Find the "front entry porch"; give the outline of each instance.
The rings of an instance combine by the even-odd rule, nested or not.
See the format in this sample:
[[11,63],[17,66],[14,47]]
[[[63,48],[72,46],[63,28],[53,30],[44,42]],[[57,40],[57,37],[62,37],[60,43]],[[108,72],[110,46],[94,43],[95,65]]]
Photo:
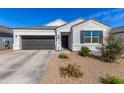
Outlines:
[[61,38],[62,42],[61,40],[62,44],[62,48],[63,48],[67,49],[68,47],[68,37],[69,36],[66,35],[62,36],[62,40]]
[[69,47],[69,42],[68,44],[69,40],[69,33],[65,32],[67,33],[64,32],[62,33],[61,34],[61,43],[62,49],[68,49]]

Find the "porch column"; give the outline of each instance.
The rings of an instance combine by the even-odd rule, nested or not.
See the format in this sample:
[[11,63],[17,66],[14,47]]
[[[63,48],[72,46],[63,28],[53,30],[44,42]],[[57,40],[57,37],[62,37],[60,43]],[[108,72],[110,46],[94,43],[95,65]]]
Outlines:
[[22,48],[22,42],[21,44],[22,41],[21,36],[16,34],[14,34],[13,39],[14,37],[13,50],[21,50]]
[[58,30],[56,33],[56,50],[60,51],[62,49],[61,44],[61,34]]

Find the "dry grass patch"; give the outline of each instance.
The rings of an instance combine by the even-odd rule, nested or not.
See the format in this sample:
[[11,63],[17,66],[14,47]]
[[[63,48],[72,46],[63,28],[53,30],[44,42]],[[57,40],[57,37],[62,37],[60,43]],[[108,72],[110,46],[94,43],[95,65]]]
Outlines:
[[60,53],[58,56],[59,58],[64,59],[68,59],[68,55],[65,53]]
[[101,77],[100,79],[103,84],[124,84],[124,79],[121,78],[116,76],[112,76],[107,74],[106,77]]
[[74,78],[81,78],[83,75],[82,71],[80,70],[80,66],[79,66],[75,64],[69,64],[66,66],[60,66],[59,68],[60,76],[66,78],[71,78],[69,77]]

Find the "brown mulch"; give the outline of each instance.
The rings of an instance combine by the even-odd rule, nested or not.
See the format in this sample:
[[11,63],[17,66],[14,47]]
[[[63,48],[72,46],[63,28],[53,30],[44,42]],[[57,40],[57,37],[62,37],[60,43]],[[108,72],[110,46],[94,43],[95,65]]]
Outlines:
[[5,50],[0,50],[0,54],[5,54],[9,53],[13,51],[12,49],[3,49]]
[[[120,59],[116,62],[115,63],[103,62],[97,59],[90,57],[83,57],[78,55],[77,53],[73,52],[67,55],[70,57],[67,59],[62,59],[58,58],[58,53],[54,52],[56,53],[53,53],[52,57],[48,66],[48,68],[41,80],[41,83],[46,84],[83,84],[81,83],[88,84],[97,84],[101,83],[100,81],[100,77],[104,77],[107,73],[108,74],[121,77],[122,78],[124,78],[124,58]],[[84,74],[82,78],[78,79],[66,78],[60,77],[59,70],[59,66],[67,65],[68,63],[75,64],[76,64],[80,66],[81,66],[81,70]]]

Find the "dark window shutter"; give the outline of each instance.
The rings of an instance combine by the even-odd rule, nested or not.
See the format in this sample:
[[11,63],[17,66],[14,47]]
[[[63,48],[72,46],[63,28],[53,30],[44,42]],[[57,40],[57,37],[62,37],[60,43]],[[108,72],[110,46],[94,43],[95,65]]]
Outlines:
[[82,31],[80,31],[80,43],[84,43],[84,32]]
[[103,44],[103,31],[99,31],[99,43],[102,44]]

